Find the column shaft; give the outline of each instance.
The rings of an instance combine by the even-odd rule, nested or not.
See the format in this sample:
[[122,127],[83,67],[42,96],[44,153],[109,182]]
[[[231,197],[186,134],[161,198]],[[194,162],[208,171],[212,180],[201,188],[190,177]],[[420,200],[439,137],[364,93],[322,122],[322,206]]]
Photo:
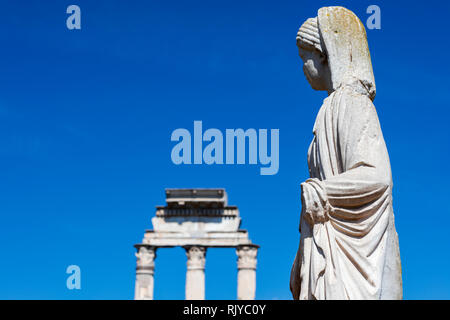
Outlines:
[[245,246],[239,246],[236,251],[238,258],[238,283],[237,296],[238,300],[255,300],[256,284],[256,274],[257,254],[258,246],[255,245],[251,246],[247,245]]
[[206,248],[199,246],[191,246],[189,247],[185,247],[186,253],[188,258],[187,263],[186,283],[185,292],[186,300],[205,300],[205,273],[204,275],[205,262]]
[[135,300],[153,300],[154,280],[154,260],[156,256],[156,250],[154,247],[140,246],[138,249],[138,253],[136,253],[137,261],[136,273],[135,294]]

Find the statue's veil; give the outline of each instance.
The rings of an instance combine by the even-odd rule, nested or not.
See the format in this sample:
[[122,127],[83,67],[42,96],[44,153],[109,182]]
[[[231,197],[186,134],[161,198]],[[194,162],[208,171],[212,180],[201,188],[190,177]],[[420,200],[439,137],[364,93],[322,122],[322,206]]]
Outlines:
[[332,82],[334,90],[346,82],[355,79],[359,80],[371,99],[374,100],[376,93],[376,89],[371,60],[365,29],[362,23],[354,13],[343,7],[323,7],[318,12],[318,27],[328,59],[331,72]]

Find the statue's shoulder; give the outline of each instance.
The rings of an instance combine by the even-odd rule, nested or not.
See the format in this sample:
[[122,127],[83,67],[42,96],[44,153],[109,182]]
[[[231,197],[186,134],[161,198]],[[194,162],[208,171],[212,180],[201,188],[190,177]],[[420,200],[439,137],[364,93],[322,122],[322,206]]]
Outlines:
[[378,116],[374,105],[369,96],[357,88],[348,85],[340,87],[332,93],[329,97],[330,110],[332,110],[333,114],[338,117],[342,121],[350,122],[357,121],[368,121],[369,119],[378,120]]
[[372,101],[367,91],[366,91],[360,86],[349,85],[345,85],[340,87],[332,93],[329,97],[332,101],[337,102],[339,101],[349,105],[353,105],[360,106],[362,105],[367,106],[374,106]]

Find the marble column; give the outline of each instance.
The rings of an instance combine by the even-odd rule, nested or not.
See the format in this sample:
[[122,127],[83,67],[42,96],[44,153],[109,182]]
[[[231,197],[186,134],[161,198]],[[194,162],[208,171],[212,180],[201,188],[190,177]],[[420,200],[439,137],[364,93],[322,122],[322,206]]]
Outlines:
[[200,246],[187,246],[185,248],[187,256],[187,264],[186,283],[185,292],[186,300],[205,300],[205,275],[204,273],[205,265],[206,247]]
[[260,246],[254,245],[243,245],[237,247],[236,251],[238,258],[237,264],[238,266],[238,283],[237,296],[238,300],[255,300],[256,282],[256,275],[257,255],[257,251]]
[[135,300],[153,300],[154,278],[154,260],[156,257],[156,248],[151,246],[137,246],[138,252],[136,253],[137,261],[136,273],[135,294]]

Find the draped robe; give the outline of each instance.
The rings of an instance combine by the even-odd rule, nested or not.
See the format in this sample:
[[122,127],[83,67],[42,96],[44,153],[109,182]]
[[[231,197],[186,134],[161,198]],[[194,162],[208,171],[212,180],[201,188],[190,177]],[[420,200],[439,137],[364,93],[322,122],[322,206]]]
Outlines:
[[301,240],[291,273],[291,290],[295,299],[401,299],[401,269],[397,234],[395,230],[392,203],[392,182],[389,158],[376,111],[369,97],[363,93],[361,84],[341,86],[326,98],[317,116],[313,131],[314,137],[308,152],[308,164],[311,178],[302,184],[302,212],[300,224]]

